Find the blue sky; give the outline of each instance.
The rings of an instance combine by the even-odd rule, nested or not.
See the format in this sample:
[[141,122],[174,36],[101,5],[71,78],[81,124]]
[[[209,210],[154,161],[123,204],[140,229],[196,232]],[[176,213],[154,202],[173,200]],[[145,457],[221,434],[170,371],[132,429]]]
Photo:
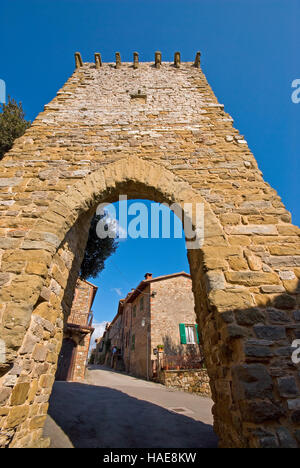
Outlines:
[[[143,238],[133,239],[129,237],[123,240],[119,240],[117,251],[106,262],[105,268],[98,278],[89,280],[100,288],[96,296],[93,308],[97,321],[107,320],[110,321],[116,313],[119,300],[124,297],[132,288],[137,286],[144,277],[145,272],[149,272],[156,276],[181,271],[189,272],[189,267],[186,254],[185,243],[181,226],[182,237],[168,239],[160,237],[159,239]],[[151,216],[151,206],[152,202],[143,200],[128,200],[128,212],[133,203],[142,202],[146,207],[149,213],[148,224],[150,234]],[[163,211],[170,214],[171,235],[174,233],[174,221],[179,227],[181,223],[167,207]],[[127,226],[136,218],[136,215],[129,215]],[[119,203],[115,203],[117,219],[119,219]],[[108,209],[108,213],[112,215],[112,211]],[[122,230],[127,227],[121,225]],[[139,230],[140,226],[136,228]]]
[[[299,191],[299,144],[300,104],[291,103],[292,81],[300,77],[299,30],[300,0],[93,0],[0,0],[0,42],[1,46],[0,79],[5,80],[8,94],[23,103],[27,118],[32,120],[55,95],[74,69],[74,51],[80,51],[84,61],[92,61],[94,52],[101,52],[103,61],[112,61],[117,50],[124,61],[132,60],[133,51],[139,51],[141,61],[153,60],[155,51],[160,49],[164,60],[172,60],[175,51],[180,50],[183,60],[193,60],[197,50],[202,51],[202,67],[217,97],[234,119],[235,125],[246,138],[267,181],[276,189],[293,216],[294,223],[300,225]],[[99,279],[99,291],[94,308],[97,320],[111,319],[116,309],[117,295],[111,288],[120,288],[123,293],[138,283],[144,273],[149,270],[158,275],[188,268],[183,243],[178,240],[138,240],[122,242],[117,252],[108,262],[105,270]],[[119,275],[114,264],[124,273]],[[174,248],[178,249],[175,258]]]

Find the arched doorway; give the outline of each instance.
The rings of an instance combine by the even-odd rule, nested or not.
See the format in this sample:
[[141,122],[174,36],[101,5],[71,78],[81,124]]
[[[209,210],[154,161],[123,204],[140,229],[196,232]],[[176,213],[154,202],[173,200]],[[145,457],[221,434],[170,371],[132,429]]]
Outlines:
[[55,379],[61,381],[65,381],[72,380],[74,362],[76,350],[76,344],[73,340],[69,338],[63,339],[61,350],[58,357],[57,369]]

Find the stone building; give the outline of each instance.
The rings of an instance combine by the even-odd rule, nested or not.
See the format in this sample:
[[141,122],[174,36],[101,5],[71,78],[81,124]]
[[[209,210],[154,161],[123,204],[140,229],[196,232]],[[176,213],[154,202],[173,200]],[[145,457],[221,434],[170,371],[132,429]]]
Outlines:
[[78,279],[77,282],[71,311],[64,329],[64,335],[61,350],[58,359],[58,363],[55,380],[79,381],[83,381],[85,376],[85,371],[88,355],[91,337],[94,330],[92,326],[93,315],[91,309],[98,287],[85,280]]
[[95,340],[96,345],[95,349],[94,362],[96,364],[105,364],[105,360],[106,356],[109,351],[110,348],[109,331],[110,322],[107,322],[103,335],[99,338]]
[[124,366],[122,351],[123,343],[123,300],[120,300],[119,302],[117,314],[112,321],[108,329],[108,343],[106,355],[105,360],[105,364],[110,366],[118,370],[123,370]]
[[134,54],[134,62],[122,63],[119,54],[114,62],[102,63],[100,54],[95,54],[95,63],[86,63],[76,52],[76,69],[64,85],[0,162],[0,341],[0,425],[1,429],[0,447],[46,447],[50,441],[43,440],[42,433],[63,336],[64,318],[69,315],[91,221],[99,203],[117,202],[120,195],[176,205],[192,225],[197,225],[196,210],[185,207],[203,205],[205,237],[202,244],[193,249],[187,248],[200,341],[203,346],[212,391],[214,424],[220,447],[300,447],[300,388],[299,365],[292,358],[295,344],[300,337],[300,239],[300,231],[274,189],[265,181],[245,138],[233,125],[233,120],[215,96],[202,69],[199,51],[193,61],[181,62],[179,53],[175,54],[174,61],[163,61],[158,51],[151,62],[139,62],[138,55]]
[[[157,376],[158,368],[162,366],[170,366],[183,367],[185,362],[192,359],[195,365],[201,364],[201,356],[199,344],[198,329],[194,308],[194,301],[190,275],[184,272],[152,278],[152,274],[147,273],[144,280],[119,303],[118,312],[109,329],[109,334],[111,341],[111,348],[116,347],[117,362],[122,358],[126,372],[137,376],[151,379]],[[118,365],[114,360],[111,365]]]

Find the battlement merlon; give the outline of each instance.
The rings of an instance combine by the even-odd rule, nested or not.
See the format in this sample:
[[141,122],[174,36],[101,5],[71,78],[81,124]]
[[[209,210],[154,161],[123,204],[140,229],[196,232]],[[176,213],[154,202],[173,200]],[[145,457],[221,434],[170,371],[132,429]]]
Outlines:
[[[168,61],[163,63],[168,65],[172,64],[176,68],[180,68],[181,64],[181,57],[180,52],[176,51],[174,55],[174,59],[173,63]],[[131,65],[133,69],[138,69],[139,65],[139,55],[136,51],[133,54],[133,62],[124,62],[123,65]],[[163,64],[162,59],[162,53],[159,51],[155,52],[155,57],[153,65],[155,68],[159,68]],[[80,52],[75,52],[75,68],[78,69],[84,65]],[[201,53],[198,51],[196,54],[194,62],[184,62],[185,64],[189,64],[196,68],[200,68],[200,61]],[[115,57],[115,62],[114,66],[117,70],[122,67],[121,54],[118,52],[116,52]],[[98,70],[103,66],[102,61],[100,53],[95,53],[95,66]],[[146,64],[151,64],[151,62],[140,62]],[[114,64],[112,62],[108,62],[109,66]]]

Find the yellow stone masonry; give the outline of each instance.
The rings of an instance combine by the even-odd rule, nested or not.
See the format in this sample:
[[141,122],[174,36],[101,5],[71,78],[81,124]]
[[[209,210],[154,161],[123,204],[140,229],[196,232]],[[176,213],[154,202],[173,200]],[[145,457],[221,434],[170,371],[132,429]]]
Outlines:
[[181,63],[177,54],[175,64],[162,62],[158,53],[155,63],[122,63],[102,63],[99,55],[95,64],[85,63],[76,55],[76,71],[0,163],[0,336],[6,345],[6,361],[0,364],[0,447],[45,447],[50,442],[42,439],[42,429],[56,369],[56,363],[62,340],[63,326],[70,311],[77,277],[87,239],[89,223],[98,203],[116,201],[121,193],[130,198],[147,198],[158,202],[203,203],[205,211],[205,238],[202,249],[188,251],[199,329],[204,349],[214,405],[214,426],[222,447],[298,447],[300,442],[300,391],[299,368],[291,361],[293,340],[300,338],[299,294],[300,258],[299,228],[291,224],[291,217],[275,191],[265,182],[246,141],[233,126],[232,120],[214,95],[200,67],[200,55],[195,63]]

